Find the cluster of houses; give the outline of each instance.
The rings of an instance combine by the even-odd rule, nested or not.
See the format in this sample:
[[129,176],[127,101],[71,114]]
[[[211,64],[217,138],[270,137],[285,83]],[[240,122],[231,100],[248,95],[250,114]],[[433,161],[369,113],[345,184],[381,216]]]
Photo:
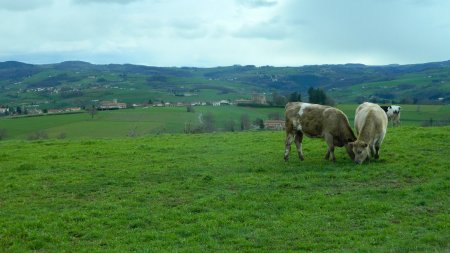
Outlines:
[[265,105],[267,104],[267,100],[265,94],[260,94],[256,93],[252,94],[252,99],[239,99],[234,102],[239,105],[252,104],[258,104]]
[[67,107],[69,108],[57,109],[49,109],[48,108],[47,113],[60,113],[73,112],[77,112],[82,110],[82,108],[80,107]]
[[55,87],[39,87],[35,88],[30,88],[26,89],[26,92],[47,92],[51,94],[58,94],[60,91],[60,89]]
[[0,114],[5,114],[9,112],[9,108],[7,107],[0,106]]
[[[238,99],[233,102],[229,100],[222,100],[210,102],[205,102],[201,101],[195,102],[156,102],[152,104],[132,104],[133,107],[146,107],[150,106],[157,107],[175,107],[198,106],[204,106],[208,105],[217,106],[225,106],[245,104],[267,104],[266,98],[264,94],[253,94],[251,99]],[[60,109],[50,109],[42,110],[35,107],[27,108],[27,114],[32,115],[36,115],[48,113],[48,114],[63,113],[83,111],[81,107],[71,107]],[[107,110],[126,109],[128,104],[122,102],[118,102],[117,98],[110,101],[100,101],[96,106],[98,110]],[[264,128],[271,130],[281,130],[285,129],[285,124],[284,120],[265,120],[264,123]],[[10,112],[10,108],[6,106],[0,106],[0,114],[5,115]]]
[[128,104],[119,102],[117,101],[119,100],[115,99],[111,101],[101,101],[98,107],[99,110],[107,110],[122,109],[126,109]]
[[39,109],[33,106],[29,107],[23,107],[25,108],[20,107],[21,109],[20,114],[18,111],[18,109],[12,108],[13,110],[12,109],[8,107],[0,106],[0,115],[18,115],[16,114],[37,115],[49,113],[48,114],[60,113],[64,113],[81,111],[83,109],[80,107],[71,107],[59,109]]
[[267,129],[271,130],[275,130],[279,131],[280,130],[284,130],[285,128],[285,120],[267,120],[265,121],[264,122],[264,128]]

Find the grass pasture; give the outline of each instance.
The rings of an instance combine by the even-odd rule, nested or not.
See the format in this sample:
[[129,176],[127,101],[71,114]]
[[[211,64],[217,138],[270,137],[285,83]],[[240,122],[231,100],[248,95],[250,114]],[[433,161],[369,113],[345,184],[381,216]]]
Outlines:
[[233,120],[238,128],[241,115],[248,114],[251,121],[258,117],[266,119],[269,112],[279,112],[281,116],[284,108],[251,108],[232,106],[220,107],[202,106],[200,107],[195,107],[195,113],[187,113],[185,107],[156,107],[107,111],[100,111],[92,118],[88,113],[72,114],[51,115],[36,117],[4,118],[0,119],[0,129],[5,129],[6,133],[6,139],[26,139],[35,132],[40,131],[46,132],[50,138],[57,138],[60,134],[65,134],[66,138],[74,139],[85,138],[114,138],[130,136],[141,136],[164,133],[183,133],[186,123],[190,123],[194,127],[200,125],[200,116],[210,112],[213,113],[216,129],[223,132],[225,121]]
[[[50,138],[57,138],[61,135],[71,139],[88,138],[120,138],[128,136],[143,136],[164,133],[183,133],[186,123],[194,127],[199,126],[202,115],[209,113],[213,114],[216,131],[227,131],[226,124],[233,121],[237,130],[239,129],[241,116],[245,114],[249,116],[250,122],[253,122],[256,118],[267,119],[269,114],[276,112],[283,118],[284,108],[262,108],[231,106],[222,106],[218,107],[208,106],[199,106],[195,108],[195,113],[187,113],[185,107],[155,107],[108,111],[100,111],[92,118],[88,113],[55,115],[36,117],[4,118],[0,118],[0,130],[4,129],[6,135],[5,139],[26,139],[38,131],[46,132]],[[431,120],[435,123],[444,121],[450,122],[450,106],[446,105],[402,105],[401,121],[403,126],[419,126]],[[352,126],[356,104],[341,104],[336,106],[346,113]]]
[[449,250],[449,209],[450,127],[431,128],[402,127],[389,130],[381,152],[381,160],[357,166],[346,156],[343,148],[336,151],[336,164],[323,160],[326,148],[322,140],[305,138],[304,143],[305,161],[300,162],[292,149],[290,162],[283,162],[283,132],[246,132],[191,135],[169,134],[136,138],[123,138],[92,140],[55,140],[33,141],[12,140],[0,142],[0,252],[285,252],[291,251],[338,252],[444,252]]

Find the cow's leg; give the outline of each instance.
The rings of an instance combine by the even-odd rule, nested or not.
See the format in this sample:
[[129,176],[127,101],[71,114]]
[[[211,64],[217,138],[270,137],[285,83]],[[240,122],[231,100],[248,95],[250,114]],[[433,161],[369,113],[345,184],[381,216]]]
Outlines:
[[395,124],[398,128],[399,124],[400,126],[400,122],[399,118],[396,118],[395,120]]
[[352,161],[353,160],[355,159],[355,155],[352,149],[348,143],[345,145],[346,150],[348,154]]
[[335,161],[334,149],[334,145],[333,136],[330,134],[325,134],[324,138],[327,144],[328,148],[327,147],[327,152],[325,156],[326,161],[327,160],[331,159],[334,163]]
[[294,134],[291,132],[286,132],[285,148],[284,159],[286,161],[290,160],[289,159],[289,156],[292,142],[294,139]]
[[301,131],[296,131],[295,140],[295,142],[298,153],[299,158],[300,158],[303,162],[304,158],[302,150],[302,146],[303,134]]
[[376,144],[371,144],[370,146],[369,144],[370,152],[370,156],[372,157],[376,156],[375,145]]
[[375,145],[375,153],[374,157],[375,159],[379,159],[379,152],[381,143],[377,142]]

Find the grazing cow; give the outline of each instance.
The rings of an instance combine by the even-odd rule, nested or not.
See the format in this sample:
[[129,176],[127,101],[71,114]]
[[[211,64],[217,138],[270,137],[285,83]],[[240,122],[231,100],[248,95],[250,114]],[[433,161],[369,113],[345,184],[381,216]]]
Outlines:
[[285,106],[286,132],[285,150],[284,159],[288,162],[291,144],[295,139],[295,142],[300,160],[304,160],[302,149],[302,144],[303,136],[323,138],[326,142],[328,147],[325,159],[335,161],[334,148],[336,146],[341,147],[345,146],[350,157],[353,159],[353,154],[351,149],[348,145],[348,143],[357,140],[350,126],[346,115],[338,109],[328,106],[298,102],[290,102]]
[[390,106],[381,106],[381,107],[385,112],[388,118],[388,120],[392,121],[392,125],[395,126],[400,124],[400,113],[401,107],[396,105],[392,105]]
[[357,140],[348,144],[352,149],[355,156],[354,161],[360,164],[365,161],[370,159],[369,156],[369,152],[375,159],[379,159],[379,151],[387,130],[388,120],[387,115],[379,105],[367,102],[366,102],[358,106],[356,110],[354,123],[357,136]]

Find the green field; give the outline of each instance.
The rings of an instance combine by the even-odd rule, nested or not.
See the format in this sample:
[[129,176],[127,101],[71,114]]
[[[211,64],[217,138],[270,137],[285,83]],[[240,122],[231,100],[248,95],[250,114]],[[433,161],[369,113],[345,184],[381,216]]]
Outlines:
[[[404,125],[416,126],[420,126],[427,121],[431,119],[436,122],[437,121],[445,121],[450,123],[450,105],[401,105],[401,124]],[[358,105],[354,104],[344,104],[340,105],[337,105],[337,107],[345,112],[351,122],[354,118],[355,111]]]
[[186,124],[189,123],[193,126],[199,126],[201,117],[207,113],[213,113],[215,124],[217,131],[223,131],[225,122],[230,120],[234,121],[237,128],[241,115],[245,114],[249,115],[251,122],[257,118],[267,119],[269,112],[278,112],[282,115],[284,108],[252,108],[232,106],[213,107],[211,106],[204,106],[202,107],[195,107],[195,113],[188,113],[185,107],[155,107],[123,110],[103,111],[99,111],[93,118],[87,113],[73,114],[51,115],[36,117],[0,118],[0,129],[5,129],[6,133],[6,139],[27,139],[29,136],[38,131],[43,131],[47,133],[50,138],[56,138],[62,134],[65,134],[66,138],[103,138],[132,136],[140,136],[163,133],[183,133]]
[[[284,108],[260,108],[229,106],[214,107],[210,106],[195,107],[195,113],[187,113],[185,107],[155,107],[109,111],[100,111],[93,118],[87,113],[42,116],[38,117],[0,118],[0,128],[6,133],[4,139],[27,139],[38,131],[45,132],[49,138],[57,138],[61,136],[72,139],[83,138],[112,138],[131,136],[143,136],[164,133],[183,133],[186,123],[196,127],[200,126],[201,117],[210,112],[213,116],[216,131],[226,131],[227,122],[233,121],[237,130],[239,127],[241,115],[248,115],[251,122],[258,118],[266,120],[270,113],[277,113],[283,118]],[[450,106],[438,105],[402,105],[402,112],[401,117],[402,125],[420,126],[431,119],[435,124],[443,121],[450,122]],[[336,106],[347,114],[352,125],[356,104],[344,104]]]
[[332,163],[323,159],[327,147],[322,140],[305,138],[304,145],[305,161],[300,162],[293,149],[290,162],[283,162],[284,133],[271,131],[204,134],[166,134],[135,138],[122,138],[87,140],[43,140],[37,141],[7,140],[0,143],[0,252],[306,252],[447,252],[450,248],[449,241],[450,127],[426,128],[403,126],[398,128],[390,128],[382,147],[380,160],[369,164],[357,165],[347,157],[343,149],[336,150],[337,163]]

